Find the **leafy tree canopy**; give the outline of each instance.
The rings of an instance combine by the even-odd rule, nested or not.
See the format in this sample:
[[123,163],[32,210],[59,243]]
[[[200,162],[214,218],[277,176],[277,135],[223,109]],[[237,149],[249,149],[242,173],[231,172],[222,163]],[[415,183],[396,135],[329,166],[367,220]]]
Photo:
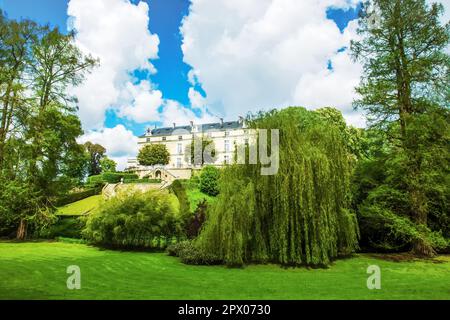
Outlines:
[[170,154],[165,145],[161,144],[151,144],[147,145],[140,149],[137,159],[138,159],[140,165],[148,166],[161,165],[167,165],[170,160]]

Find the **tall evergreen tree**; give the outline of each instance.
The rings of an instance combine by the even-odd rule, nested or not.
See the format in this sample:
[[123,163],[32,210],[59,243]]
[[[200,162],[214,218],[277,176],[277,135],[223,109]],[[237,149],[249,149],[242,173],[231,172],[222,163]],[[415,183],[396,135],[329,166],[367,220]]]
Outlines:
[[[432,255],[434,251],[432,241],[425,234],[428,229],[428,217],[431,205],[429,196],[434,186],[442,184],[448,174],[448,155],[449,119],[450,57],[445,51],[449,43],[450,24],[441,25],[439,19],[443,11],[443,6],[439,4],[427,5],[425,0],[375,0],[366,3],[360,21],[358,32],[362,40],[352,42],[351,47],[354,58],[363,64],[364,70],[360,85],[357,89],[360,98],[354,102],[355,107],[367,111],[370,125],[385,134],[389,140],[389,147],[386,155],[384,189],[401,196],[396,204],[386,202],[389,212],[411,221],[415,225],[418,236],[411,237],[412,252],[423,255]],[[378,189],[377,194],[383,193]]]

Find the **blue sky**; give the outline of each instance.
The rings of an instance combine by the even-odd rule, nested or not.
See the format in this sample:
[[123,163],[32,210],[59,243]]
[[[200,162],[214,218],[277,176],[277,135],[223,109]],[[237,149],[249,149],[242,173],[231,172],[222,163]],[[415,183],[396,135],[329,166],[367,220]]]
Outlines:
[[[195,4],[196,16],[190,17],[190,0],[147,0],[149,21],[148,30],[159,38],[157,50],[158,58],[150,60],[157,72],[151,75],[149,70],[131,72],[134,76],[134,86],[143,80],[149,80],[152,92],[159,91],[163,98],[157,112],[166,113],[165,118],[146,121],[137,121],[135,117],[128,117],[113,108],[105,108],[102,126],[91,127],[82,119],[90,117],[86,110],[81,117],[85,131],[95,130],[99,131],[116,128],[121,125],[135,136],[142,134],[147,126],[167,124],[177,120],[185,123],[189,117],[198,116],[199,120],[214,119],[215,113],[234,120],[238,113],[244,115],[255,107],[262,106],[261,101],[267,101],[270,106],[278,107],[283,102],[301,105],[314,104],[314,99],[303,98],[312,90],[311,96],[324,96],[320,92],[315,94],[310,87],[303,88],[304,81],[284,92],[279,88],[286,87],[269,68],[257,63],[260,56],[244,61],[242,57],[214,51],[209,45],[214,44],[216,48],[224,48],[223,32],[218,29],[223,28],[233,36],[234,45],[240,44],[240,37],[245,35],[244,31],[252,21],[239,21],[240,8],[229,8],[225,0],[217,2],[216,9],[205,4]],[[30,18],[41,23],[59,27],[63,31],[67,31],[68,8],[68,0],[0,0],[0,7],[11,19]],[[331,37],[316,45],[324,47],[326,57],[317,70],[311,72],[306,64],[296,72],[294,67],[291,73],[285,77],[295,82],[305,72],[310,72],[310,83],[319,82],[318,75],[329,78],[330,84],[341,81],[335,66],[343,65],[341,52],[346,50],[342,39],[336,41],[335,48],[328,48],[328,43],[333,42],[337,35]],[[318,26],[326,19],[334,21],[343,39],[349,23],[358,17],[360,6],[348,6],[344,5],[340,8],[324,7],[323,18],[318,15],[317,20],[322,19]],[[258,12],[263,5],[253,8],[242,8],[250,10],[248,15],[263,19],[265,12]],[[196,46],[182,49],[183,36],[195,40]],[[110,149],[118,149],[115,155],[122,156],[132,153],[129,148],[121,149],[113,145]],[[289,97],[298,87],[302,88],[301,99]],[[194,83],[189,81],[189,71],[196,73],[200,80]],[[180,32],[183,17],[187,17],[189,21],[183,30],[184,34]],[[293,42],[287,39],[292,36],[289,27],[285,36],[287,45]],[[342,110],[350,114],[347,99]],[[259,46],[265,42],[256,39],[259,35],[255,33],[255,42]],[[221,110],[213,110],[212,105],[226,106]],[[302,58],[303,60],[317,60],[315,56]],[[296,8],[280,8],[294,13]],[[327,25],[327,32],[333,34],[332,28]],[[133,6],[138,4],[139,0],[131,0]],[[213,15],[217,15],[217,22],[209,17]],[[305,6],[304,11],[311,10],[311,6]],[[236,65],[235,73],[228,72]],[[218,61],[209,63],[213,56]],[[296,31],[301,33],[301,23]],[[81,0],[71,0],[81,3],[87,4]],[[294,48],[300,52],[305,51],[301,48]],[[271,0],[264,0],[267,6]],[[195,110],[191,114],[185,110]],[[208,117],[204,115],[212,110]],[[281,63],[286,59],[280,57]],[[333,81],[334,73],[338,75]],[[351,0],[340,0],[344,3]],[[285,39],[280,38],[280,44]],[[106,1],[107,6],[112,2]],[[276,42],[278,38],[270,40]],[[241,105],[235,101],[242,101]],[[188,95],[191,89],[192,96]]]

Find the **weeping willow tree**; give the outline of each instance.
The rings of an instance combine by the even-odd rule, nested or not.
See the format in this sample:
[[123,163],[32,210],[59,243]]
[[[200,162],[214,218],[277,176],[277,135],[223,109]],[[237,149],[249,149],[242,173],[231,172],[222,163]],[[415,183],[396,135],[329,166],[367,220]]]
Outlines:
[[325,121],[315,112],[302,108],[292,107],[284,110],[258,114],[249,118],[251,127],[262,129],[280,129],[280,146],[279,150],[280,164],[277,175],[261,176],[261,165],[234,165],[226,167],[220,181],[220,194],[217,202],[210,213],[206,225],[194,245],[202,252],[214,255],[228,265],[240,265],[250,262],[273,262],[290,265],[327,265],[336,257],[353,252],[357,247],[358,230],[355,215],[348,210],[350,202],[350,180],[352,161],[338,128]]

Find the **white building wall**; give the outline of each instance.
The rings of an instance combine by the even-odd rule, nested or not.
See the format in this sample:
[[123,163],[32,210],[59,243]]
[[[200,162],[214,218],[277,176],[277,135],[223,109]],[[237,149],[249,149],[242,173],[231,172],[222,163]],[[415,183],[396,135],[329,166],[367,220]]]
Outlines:
[[[232,163],[234,159],[235,150],[237,145],[243,145],[247,142],[253,144],[256,140],[256,133],[250,129],[244,128],[239,128],[237,129],[231,129],[215,131],[206,131],[201,133],[204,137],[210,138],[214,143],[216,154],[216,160],[214,165],[220,166],[224,165],[225,161]],[[192,168],[190,161],[186,161],[185,150],[192,143],[193,135],[194,134],[198,137],[200,133],[196,133],[195,130],[191,133],[186,130],[175,130],[172,135],[162,136],[152,136],[148,134],[144,137],[139,138],[139,144],[140,148],[148,144],[164,144],[167,148],[170,154],[170,162],[166,167],[167,169],[186,168]],[[134,159],[129,159],[129,166],[137,165],[137,161]]]

